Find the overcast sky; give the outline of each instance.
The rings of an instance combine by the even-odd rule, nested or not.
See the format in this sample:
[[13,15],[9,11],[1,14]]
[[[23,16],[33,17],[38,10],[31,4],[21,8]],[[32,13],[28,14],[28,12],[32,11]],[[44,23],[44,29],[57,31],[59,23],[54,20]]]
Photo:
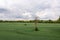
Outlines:
[[37,15],[39,19],[50,19],[54,20],[58,19],[58,18],[60,15],[60,0],[0,0],[0,20],[20,20],[25,19],[23,20],[28,19],[26,20],[34,19]]

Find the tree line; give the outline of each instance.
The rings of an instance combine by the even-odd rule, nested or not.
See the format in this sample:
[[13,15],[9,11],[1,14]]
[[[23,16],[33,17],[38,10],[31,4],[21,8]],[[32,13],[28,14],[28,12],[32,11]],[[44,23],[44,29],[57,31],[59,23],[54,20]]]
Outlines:
[[[9,22],[13,23],[17,22],[22,23],[34,23],[35,21],[35,20],[23,21],[25,20],[13,21],[4,20],[6,21],[0,20],[0,24],[2,22],[6,23],[6,22],[10,23]],[[40,23],[60,23],[60,18],[59,16],[58,20],[52,21],[54,20],[38,20],[40,19],[37,20],[39,24]]]

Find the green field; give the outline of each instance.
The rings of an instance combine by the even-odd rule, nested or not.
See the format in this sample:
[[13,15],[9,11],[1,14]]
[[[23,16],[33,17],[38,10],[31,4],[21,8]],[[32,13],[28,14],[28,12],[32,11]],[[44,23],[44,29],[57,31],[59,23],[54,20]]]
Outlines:
[[35,23],[27,23],[26,27],[24,24],[25,23],[0,23],[0,40],[60,40],[60,24],[55,24],[49,23],[51,24],[47,23],[39,23],[38,25],[39,31],[34,31],[34,27],[35,29],[34,24]]

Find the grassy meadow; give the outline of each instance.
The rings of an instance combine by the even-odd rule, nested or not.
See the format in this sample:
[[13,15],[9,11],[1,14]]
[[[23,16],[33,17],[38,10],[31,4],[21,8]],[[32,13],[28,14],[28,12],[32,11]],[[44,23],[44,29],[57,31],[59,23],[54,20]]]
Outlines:
[[0,23],[0,40],[60,40],[60,24],[56,23],[55,24],[53,23],[38,23],[38,27],[39,31],[34,31],[35,27],[34,28],[34,23],[26,23],[28,25],[24,25],[25,23]]

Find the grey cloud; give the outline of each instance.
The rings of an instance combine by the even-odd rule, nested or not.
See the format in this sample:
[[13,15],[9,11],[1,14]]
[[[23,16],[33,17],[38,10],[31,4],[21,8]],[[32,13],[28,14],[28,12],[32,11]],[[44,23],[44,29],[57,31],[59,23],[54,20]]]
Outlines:
[[4,8],[0,8],[0,13],[4,13],[8,11],[8,10]]

